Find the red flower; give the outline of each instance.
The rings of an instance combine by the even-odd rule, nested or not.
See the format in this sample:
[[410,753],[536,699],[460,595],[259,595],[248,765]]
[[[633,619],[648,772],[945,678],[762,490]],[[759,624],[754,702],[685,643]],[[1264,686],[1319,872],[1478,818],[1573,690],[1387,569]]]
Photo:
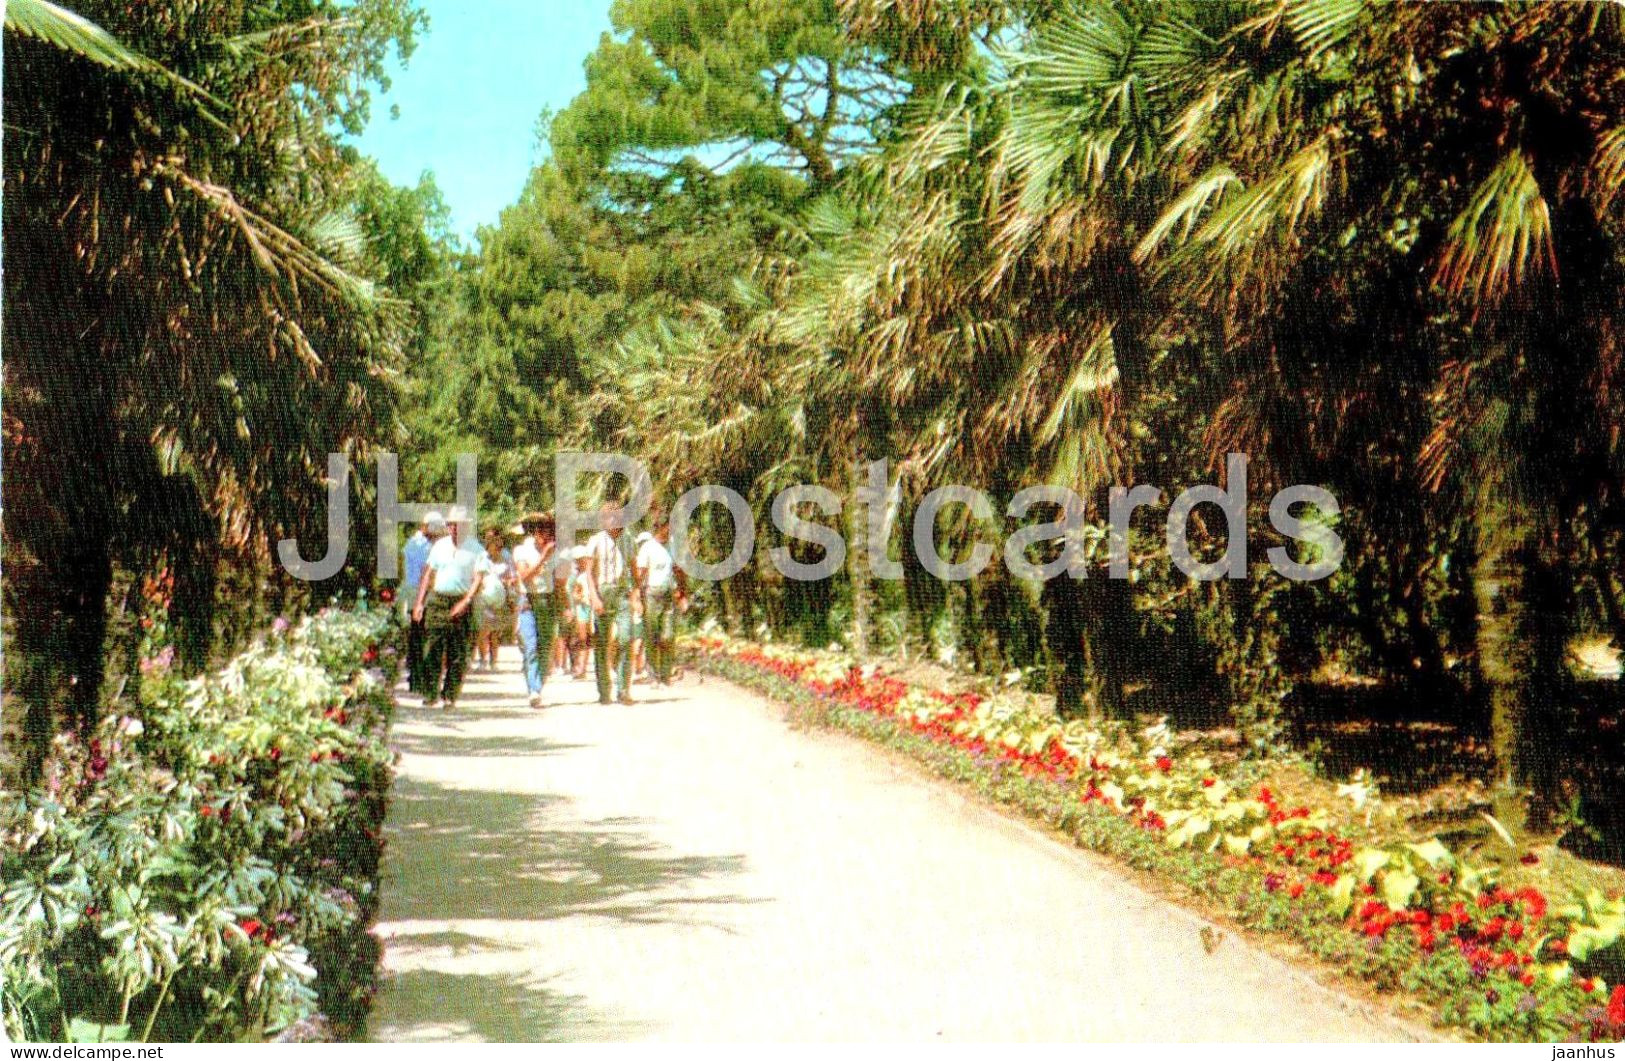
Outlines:
[[1567,955],[1568,949],[1566,939],[1553,939],[1549,944],[1552,954],[1560,956]]
[[1534,985],[1535,981],[1535,973],[1526,970],[1519,978],[1521,984],[1526,987],[1530,987]]
[[392,603],[395,599],[395,591],[389,587],[384,587],[379,592],[379,599],[384,603]]
[[1300,898],[1304,890],[1304,884],[1300,882],[1295,882],[1289,887],[1288,892],[1291,898],[1295,899]]
[[1582,992],[1588,994],[1593,992],[1595,988],[1595,983],[1593,979],[1589,978],[1582,978],[1576,984]]
[[1207,788],[1213,787],[1216,782],[1216,779],[1212,777],[1207,777],[1202,779],[1201,783],[1202,787]]
[[1166,756],[1160,756],[1155,761],[1156,768],[1163,772],[1167,772],[1172,769],[1173,763],[1170,757]]
[[1625,983],[1615,987],[1606,1010],[1606,1015],[1609,1023],[1615,1027],[1625,1027]]
[[1524,854],[1519,861],[1525,865],[1534,865],[1539,863],[1539,857],[1532,852]]
[[251,939],[257,938],[265,930],[265,926],[257,919],[249,918],[239,922],[238,927]]
[[1529,887],[1522,890],[1519,895],[1529,917],[1538,920],[1545,917],[1547,910],[1547,902],[1543,894],[1533,887]]

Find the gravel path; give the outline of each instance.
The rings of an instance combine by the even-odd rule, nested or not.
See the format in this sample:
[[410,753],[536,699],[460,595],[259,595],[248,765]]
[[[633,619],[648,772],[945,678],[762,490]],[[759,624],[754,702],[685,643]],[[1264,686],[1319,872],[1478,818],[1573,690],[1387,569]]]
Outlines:
[[982,806],[854,739],[790,730],[774,705],[725,683],[689,678],[670,691],[641,687],[635,706],[599,707],[587,682],[550,679],[546,711],[525,708],[515,655],[509,650],[496,674],[473,674],[457,713],[427,713],[407,698],[394,731],[402,757],[390,818],[381,919],[385,978],[371,1027],[381,1040],[1278,1040],[1380,1041],[1408,1037],[1408,1030],[1231,936],[1208,953],[1198,917],[1144,892],[1090,857]]

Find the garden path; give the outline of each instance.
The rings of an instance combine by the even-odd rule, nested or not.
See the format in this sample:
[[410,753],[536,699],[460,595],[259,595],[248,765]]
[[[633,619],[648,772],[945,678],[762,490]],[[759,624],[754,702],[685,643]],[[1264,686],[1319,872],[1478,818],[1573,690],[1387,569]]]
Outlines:
[[599,707],[587,682],[550,680],[545,711],[527,709],[511,648],[494,674],[474,674],[456,714],[431,713],[404,697],[394,732],[402,756],[390,815],[380,925],[384,979],[370,1030],[381,1040],[1215,1040],[1387,1040],[1409,1037],[1410,1030],[1231,935],[1208,951],[1200,918],[1138,888],[1102,862],[991,810],[855,738],[790,729],[775,706],[727,683],[690,677],[668,691],[641,686],[637,705]]

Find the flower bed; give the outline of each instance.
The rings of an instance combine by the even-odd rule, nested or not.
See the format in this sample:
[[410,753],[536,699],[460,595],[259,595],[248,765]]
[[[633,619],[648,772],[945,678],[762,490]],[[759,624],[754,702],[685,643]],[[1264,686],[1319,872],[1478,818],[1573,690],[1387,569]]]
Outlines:
[[[695,664],[802,709],[818,721],[898,747],[937,771],[1060,827],[1082,844],[1184,885],[1202,902],[1247,928],[1284,933],[1377,991],[1407,993],[1428,1003],[1438,1023],[1490,1040],[1616,1040],[1625,1034],[1625,984],[1610,988],[1604,977],[1625,963],[1625,900],[1593,892],[1556,904],[1535,888],[1504,888],[1490,871],[1469,866],[1437,840],[1376,846],[1349,839],[1344,819],[1325,808],[1283,805],[1276,793],[1200,756],[1181,754],[1164,725],[1144,730],[1061,721],[1000,698],[916,687],[876,666],[858,667],[848,658],[705,635],[687,641]],[[1352,805],[1365,797],[1359,785],[1345,786]]]
[[186,682],[173,677],[160,654],[144,669],[140,708],[104,720],[91,738],[60,737],[41,787],[0,802],[4,889],[0,894],[0,977],[4,1030],[12,1039],[94,1041],[260,1040],[269,1036],[322,1037],[357,1034],[370,997],[377,955],[368,929],[375,911],[380,835],[393,760],[385,739],[392,709],[393,661],[388,614],[361,609],[327,609],[291,627],[285,623],[214,674]]

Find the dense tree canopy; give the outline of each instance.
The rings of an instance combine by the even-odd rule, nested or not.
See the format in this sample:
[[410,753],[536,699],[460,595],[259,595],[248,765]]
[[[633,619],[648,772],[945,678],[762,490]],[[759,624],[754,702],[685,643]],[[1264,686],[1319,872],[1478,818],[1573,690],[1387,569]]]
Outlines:
[[304,531],[319,517],[329,451],[359,455],[391,435],[411,307],[378,283],[398,268],[405,285],[426,280],[423,217],[403,216],[375,173],[340,145],[334,130],[359,128],[388,51],[409,49],[419,20],[404,1],[85,5],[90,27],[46,3],[8,5],[5,70],[5,418],[7,598],[17,641],[6,657],[37,738],[47,734],[53,701],[82,722],[94,717],[101,690],[102,649],[115,567],[140,572],[167,556],[190,631],[181,644],[194,667],[209,650],[215,579],[231,556],[265,564],[271,540]]
[[[893,534],[903,579],[873,579],[851,549],[843,585],[807,591],[761,564],[721,588],[714,605],[730,624],[957,657],[1042,677],[1081,669],[1098,710],[1158,710],[1218,698],[1263,748],[1331,673],[1371,675],[1407,703],[1489,721],[1503,790],[1557,790],[1550,734],[1569,725],[1572,639],[1621,629],[1618,299],[1621,17],[1610,5],[1369,5],[1350,0],[1243,0],[1207,3],[696,5],[617,3],[615,29],[588,62],[588,89],[551,123],[551,154],[465,278],[469,322],[486,321],[475,348],[527,395],[471,419],[546,451],[559,444],[609,444],[645,456],[670,492],[707,479],[740,488],[761,509],[787,481],[817,480],[856,500],[855,461],[891,456],[901,524],[927,489],[956,477],[988,487],[1001,502],[1029,482],[1065,484],[1095,503],[1091,524],[1103,528],[1107,488],[1149,482],[1172,491],[1221,473],[1227,451],[1250,456],[1253,566],[1277,543],[1263,507],[1282,484],[1323,484],[1340,499],[1344,567],[1322,583],[1194,583],[1167,561],[1159,518],[1140,517],[1130,535],[1133,581],[1085,580],[1077,609],[991,568],[961,589],[921,579]],[[998,527],[942,526],[960,550]],[[1216,552],[1225,529],[1198,516],[1192,532]],[[1057,640],[1057,614],[1075,615],[1082,628]],[[515,496],[538,499],[547,486],[533,478]]]
[[[936,658],[1060,693],[1064,709],[1228,717],[1253,753],[1299,738],[1315,702],[1373,688],[1402,715],[1459,727],[1466,765],[1497,782],[1507,816],[1527,793],[1538,825],[1571,786],[1558,749],[1593,690],[1571,659],[1576,646],[1625,635],[1620,319],[1625,25],[1618,4],[1376,4],[1352,0],[1043,0],[617,1],[578,98],[544,121],[540,158],[519,199],[467,249],[450,237],[434,186],[392,188],[332,134],[362,121],[385,54],[409,47],[420,21],[403,2],[87,6],[132,52],[52,38],[39,0],[8,8],[6,219],[8,594],[38,576],[37,625],[17,610],[18,645],[60,634],[79,648],[12,681],[93,714],[103,608],[118,569],[184,554],[201,596],[220,557],[308,529],[326,450],[402,449],[408,497],[448,496],[457,453],[479,454],[484,504],[504,512],[552,504],[550,456],[569,447],[615,448],[648,459],[664,500],[703,480],[733,486],[757,508],[765,546],[781,543],[767,510],[780,486],[815,481],[844,498],[847,568],[833,583],[787,583],[765,558],[710,592],[705,609],[733,628]],[[1027,484],[1063,485],[1087,500],[1085,579],[1038,587],[995,565],[961,585],[931,579],[910,556],[905,532],[927,491],[952,479],[978,484],[1002,506]],[[1228,452],[1249,457],[1248,579],[1192,580],[1168,558],[1162,507],[1143,506],[1122,544],[1105,527],[1112,488],[1223,481]],[[1346,545],[1336,574],[1307,584],[1268,577],[1269,496],[1292,482],[1328,488],[1341,510],[1303,513]],[[948,556],[1003,538],[1016,524],[944,514],[937,527]],[[1207,559],[1226,549],[1225,523],[1198,509],[1190,533]],[[863,461],[889,458],[885,495],[869,497]],[[890,551],[872,566],[862,542],[878,532]],[[1104,578],[1120,544],[1132,579]],[[696,531],[702,549],[727,528],[706,518]]]

